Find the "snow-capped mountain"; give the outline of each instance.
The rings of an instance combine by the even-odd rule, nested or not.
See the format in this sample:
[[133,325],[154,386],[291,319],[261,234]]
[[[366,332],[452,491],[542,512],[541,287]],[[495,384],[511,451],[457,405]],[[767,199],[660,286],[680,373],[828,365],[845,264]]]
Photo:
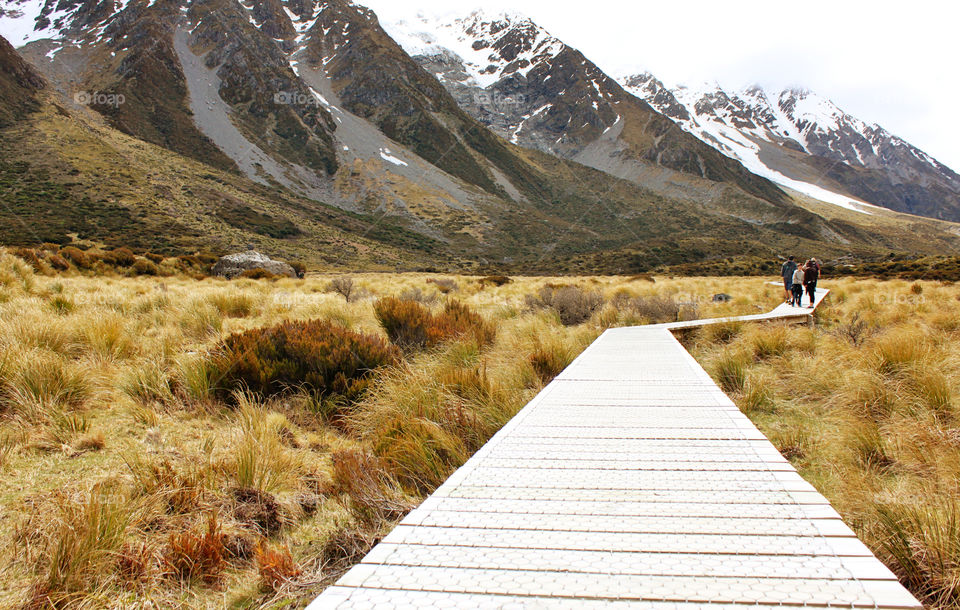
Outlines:
[[[625,88],[579,52],[523,17],[475,14],[445,23],[419,18],[383,29],[375,13],[346,0],[0,0],[0,33],[19,42],[0,61],[18,88],[0,92],[0,119],[15,122],[18,147],[0,146],[7,158],[17,158],[17,176],[28,175],[41,156],[57,166],[65,187],[78,190],[59,218],[54,234],[87,233],[140,240],[166,226],[195,243],[211,240],[247,242],[251,235],[268,236],[278,244],[330,235],[327,220],[365,242],[372,234],[407,253],[398,256],[431,261],[508,261],[526,270],[597,269],[632,271],[711,256],[770,255],[786,246],[836,253],[890,251],[904,247],[904,232],[894,215],[871,220],[869,231],[856,222],[833,220],[801,205],[775,184],[685,129]],[[72,138],[49,139],[62,125],[31,132],[31,121],[68,123],[108,158],[115,140],[145,142],[169,170],[154,196],[150,168],[137,169],[143,179],[134,189],[116,164],[78,167]],[[910,235],[910,243],[939,247],[948,234],[932,221]],[[23,58],[44,78],[41,92],[22,85]],[[86,222],[90,201],[111,211],[109,225]],[[14,108],[19,98],[38,109]],[[30,138],[46,142],[36,154]],[[190,175],[189,187],[178,176]]]
[[686,130],[729,156],[738,159],[752,171],[776,182],[822,200],[844,205],[851,195],[865,201],[906,212],[956,220],[960,176],[927,154],[878,125],[867,123],[845,112],[830,100],[804,89],[792,88],[770,94],[757,85],[738,92],[729,92],[715,84],[693,87],[680,86],[670,89],[649,72],[620,79],[625,88],[671,118]]
[[[518,142],[529,132],[557,146],[567,158],[582,153],[623,116],[631,116],[631,148],[621,155],[625,174],[654,176],[642,188],[561,158],[517,147],[498,135],[476,120],[435,76],[422,69],[381,27],[374,13],[346,0],[0,0],[0,33],[22,42],[14,54],[32,63],[50,85],[40,97],[67,113],[42,112],[40,121],[67,115],[166,149],[176,165],[187,161],[250,181],[240,191],[228,189],[197,169],[205,186],[146,198],[101,170],[64,169],[64,181],[74,185],[81,179],[95,199],[142,208],[116,210],[113,217],[152,218],[180,221],[179,212],[163,212],[169,196],[202,217],[204,229],[176,229],[199,240],[237,238],[237,231],[295,241],[300,234],[319,235],[316,223],[334,217],[365,240],[369,230],[431,260],[511,260],[549,270],[557,256],[566,261],[589,254],[591,263],[626,269],[688,259],[693,242],[677,239],[685,235],[710,242],[710,253],[763,252],[789,224],[797,240],[855,242],[858,235],[796,205],[772,183],[750,173],[631,96],[576,51],[547,37],[535,26],[505,28],[485,20],[460,24],[477,53],[461,65],[465,86],[522,92],[526,104],[549,98],[550,109],[523,125]],[[44,154],[65,166],[75,162],[68,139],[52,142]],[[60,233],[102,230],[77,225],[83,214],[64,215]],[[596,152],[593,167],[608,165],[617,142]],[[131,220],[124,239],[139,238],[152,230]],[[369,224],[331,212],[332,207],[377,218]],[[30,145],[11,152],[32,167]],[[614,253],[643,238],[628,260]],[[744,235],[744,245],[722,240],[730,234]],[[113,202],[117,189],[129,193],[125,203]],[[271,200],[250,203],[251,192]],[[88,205],[78,192],[77,206]]]
[[669,88],[649,73],[614,80],[583,56],[528,18],[514,13],[489,14],[479,11],[462,18],[439,19],[422,15],[383,26],[426,70],[434,74],[472,115],[515,143],[572,158],[602,170],[636,181],[651,179],[644,160],[709,177],[715,171],[701,153],[689,155],[691,148],[661,127],[642,129],[648,118],[633,100],[639,99],[706,144],[743,165],[754,174],[814,198],[865,213],[871,213],[870,204],[921,215],[960,220],[960,181],[957,174],[920,150],[883,129],[845,113],[832,102],[809,91],[790,89],[771,95],[755,86],[733,94],[717,86]]
[[[442,19],[425,15],[384,25],[385,30],[426,70],[435,76],[470,114],[512,143],[567,158],[649,187],[668,190],[671,196],[683,196],[687,187],[661,173],[664,168],[716,182],[734,183],[747,192],[772,201],[780,201],[786,196],[770,182],[746,171],[744,167],[684,132],[646,103],[632,95],[576,49],[559,40],[529,18],[513,13],[490,14],[477,10],[464,18]],[[700,199],[713,196],[696,187],[689,195]]]

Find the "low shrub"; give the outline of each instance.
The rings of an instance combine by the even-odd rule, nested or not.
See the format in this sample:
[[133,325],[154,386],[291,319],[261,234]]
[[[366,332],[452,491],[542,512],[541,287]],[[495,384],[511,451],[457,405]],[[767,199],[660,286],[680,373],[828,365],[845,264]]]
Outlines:
[[427,283],[435,285],[441,294],[448,294],[458,290],[458,285],[455,280],[448,278],[431,278],[426,280]]
[[580,324],[588,320],[595,312],[601,308],[604,302],[602,294],[597,291],[587,291],[575,286],[559,286],[545,285],[539,291],[537,295],[527,295],[526,300],[527,306],[533,309],[545,308],[552,309],[557,315],[561,323],[565,326],[571,326]]
[[338,528],[328,537],[323,549],[323,557],[327,572],[335,580],[338,575],[343,573],[361,560],[380,539],[378,535],[372,531],[373,527],[358,527],[352,523]]
[[225,538],[216,513],[212,513],[208,519],[206,527],[199,531],[193,529],[171,534],[162,555],[162,562],[167,574],[184,582],[191,582],[197,580],[212,584],[218,581],[226,564],[226,549],[224,543]]
[[480,285],[485,285],[502,286],[510,283],[513,281],[510,277],[503,275],[491,275],[482,278],[478,281],[482,284]]
[[67,246],[60,250],[60,255],[70,261],[77,267],[81,269],[87,269],[92,263],[92,262],[88,254],[81,250],[73,246]]
[[255,555],[261,588],[266,591],[277,592],[282,586],[298,577],[302,573],[288,548],[263,544],[258,544],[255,551]]
[[354,450],[335,451],[332,455],[333,474],[332,491],[337,494],[346,496],[348,509],[359,520],[366,523],[397,520],[413,507],[399,490],[395,482],[384,469],[377,457],[365,452]]
[[293,268],[295,273],[298,278],[302,279],[305,277],[307,269],[305,265],[301,262],[296,261],[292,261],[288,263]]
[[162,263],[165,259],[164,255],[157,254],[150,252],[146,252],[144,255],[145,258],[151,262],[158,265]]
[[332,279],[327,285],[324,292],[341,294],[347,302],[351,302],[353,297],[355,296],[355,286],[352,278],[344,276]]
[[435,315],[418,302],[390,297],[386,297],[377,301],[374,306],[376,317],[392,343],[404,349],[429,348],[451,339],[466,336],[473,338],[480,347],[491,345],[495,338],[496,329],[482,317],[467,306],[455,300],[448,301],[441,313]]
[[642,319],[651,324],[674,322],[684,319],[694,319],[698,316],[696,306],[682,304],[670,297],[652,296],[648,297],[640,296],[632,298],[621,293],[614,299],[613,304],[617,310],[622,312],[626,311]]
[[105,263],[119,267],[131,267],[136,263],[137,258],[133,252],[128,248],[120,247],[104,253],[101,258]]
[[138,259],[133,265],[133,271],[138,275],[155,276],[159,274],[159,269],[155,263],[146,259]]
[[240,275],[241,278],[258,280],[262,279],[273,280],[279,277],[263,268],[256,268],[244,270]]
[[265,397],[279,395],[298,388],[302,388],[318,396],[339,395],[351,402],[359,398],[371,383],[373,371],[380,367],[394,364],[399,361],[399,353],[379,338],[351,331],[325,320],[291,321],[272,327],[254,329],[227,337],[220,344],[212,364],[221,394],[230,399],[232,391],[246,389]]
[[13,254],[27,263],[32,267],[35,272],[39,272],[43,270],[42,259],[42,253],[30,248],[18,248],[13,250]]
[[438,293],[434,292],[429,294],[425,293],[418,287],[414,287],[405,290],[399,295],[398,299],[405,301],[414,301],[429,306],[433,305],[437,301]]
[[538,345],[528,358],[529,361],[542,384],[548,383],[568,366],[575,357],[564,345],[548,346]]
[[69,270],[70,266],[66,259],[61,256],[57,254],[50,254],[48,257],[48,262],[52,268],[58,271],[64,271]]
[[120,549],[116,561],[116,571],[121,580],[128,584],[140,586],[150,580],[151,572],[156,562],[155,550],[146,543],[142,542],[138,544],[127,543]]

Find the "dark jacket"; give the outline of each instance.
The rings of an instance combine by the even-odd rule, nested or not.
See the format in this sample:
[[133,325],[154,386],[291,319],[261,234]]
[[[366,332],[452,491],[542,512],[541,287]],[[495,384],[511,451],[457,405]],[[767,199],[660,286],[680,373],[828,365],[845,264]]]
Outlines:
[[787,280],[792,279],[794,271],[797,269],[797,262],[787,260],[782,266],[781,269],[781,277]]
[[815,264],[810,264],[804,271],[804,283],[807,284],[814,282],[816,282],[819,277],[819,270]]

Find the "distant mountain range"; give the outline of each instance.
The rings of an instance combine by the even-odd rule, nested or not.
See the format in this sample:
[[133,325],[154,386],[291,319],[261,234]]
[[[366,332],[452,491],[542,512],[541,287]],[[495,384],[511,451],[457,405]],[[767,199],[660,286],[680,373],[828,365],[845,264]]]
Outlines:
[[[750,130],[715,109],[741,136],[723,132],[739,149],[704,128],[684,97],[643,76],[617,80],[527,19],[475,15],[445,23],[419,19],[383,28],[373,12],[344,0],[0,0],[0,32],[18,46],[0,45],[0,154],[0,243],[65,240],[69,234],[148,249],[224,251],[253,244],[264,251],[335,266],[629,272],[712,257],[771,256],[786,249],[870,258],[894,251],[957,252],[955,226],[858,204],[825,205],[801,194],[819,195],[796,184],[814,184],[844,198],[857,187],[884,193],[891,201],[863,196],[865,202],[910,212],[950,193],[956,175],[917,151],[915,167],[893,139],[874,142],[872,158],[863,144],[838,143],[803,123],[807,111],[798,100],[789,131],[780,115]],[[864,166],[827,155],[850,154],[852,145]],[[951,219],[949,200],[929,215]],[[741,138],[756,140],[756,161]],[[910,201],[895,199],[900,191],[912,193]]]
[[907,213],[960,221],[960,176],[925,153],[877,125],[870,125],[842,111],[830,101],[805,90],[785,90],[772,97],[756,85],[734,95],[717,86],[668,88],[650,73],[612,78],[578,52],[523,15],[474,13],[459,19],[439,20],[423,16],[387,25],[387,29],[424,68],[436,75],[473,115],[511,141],[582,161],[600,169],[629,177],[628,160],[638,123],[646,120],[630,100],[637,97],[688,132],[761,177],[824,201],[858,210],[864,202]]

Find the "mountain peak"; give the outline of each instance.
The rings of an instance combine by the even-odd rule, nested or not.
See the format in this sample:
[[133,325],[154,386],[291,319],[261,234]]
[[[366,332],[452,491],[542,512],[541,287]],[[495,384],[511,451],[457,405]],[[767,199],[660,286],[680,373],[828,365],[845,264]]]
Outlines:
[[524,15],[513,11],[502,11],[494,13],[479,9],[464,17],[439,17],[420,14],[412,21],[403,20],[384,25],[384,29],[412,56],[443,56],[452,54],[463,63],[462,68],[477,86],[485,89],[509,75],[525,75],[538,63],[556,56],[566,47],[562,42]]

